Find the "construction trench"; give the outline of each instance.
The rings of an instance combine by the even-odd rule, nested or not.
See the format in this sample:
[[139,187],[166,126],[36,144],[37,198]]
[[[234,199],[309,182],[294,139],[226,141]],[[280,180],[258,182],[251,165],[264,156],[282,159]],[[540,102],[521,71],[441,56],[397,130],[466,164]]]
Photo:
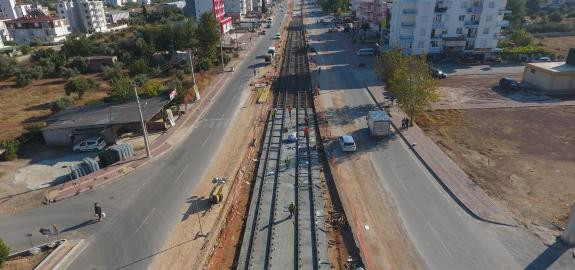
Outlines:
[[[251,196],[238,253],[236,257],[235,269],[330,269],[331,265],[328,252],[328,234],[326,228],[326,216],[322,191],[322,180],[321,175],[323,167],[320,155],[321,142],[315,113],[302,13],[303,5],[299,4],[295,9],[287,32],[285,49],[278,78],[273,82],[274,97],[273,106],[268,116],[260,151],[260,155],[255,169]],[[291,215],[289,207],[293,203],[296,210]]]

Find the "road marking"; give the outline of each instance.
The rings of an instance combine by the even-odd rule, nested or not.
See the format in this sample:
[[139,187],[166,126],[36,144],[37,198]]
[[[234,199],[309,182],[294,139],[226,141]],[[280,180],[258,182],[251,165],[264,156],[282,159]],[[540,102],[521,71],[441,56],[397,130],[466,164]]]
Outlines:
[[208,138],[207,136],[201,145],[202,148],[207,142],[209,138],[209,135]]
[[152,214],[155,210],[155,208],[153,208],[150,212],[145,218],[142,222],[138,227],[136,230],[137,233],[145,223],[147,220]]
[[400,184],[404,190],[405,191],[407,191],[407,187],[400,177],[397,174],[393,168],[393,167],[390,166],[390,169],[392,173],[397,180]]
[[177,183],[181,178],[185,172],[192,163],[188,163],[180,173],[174,182],[175,183]]

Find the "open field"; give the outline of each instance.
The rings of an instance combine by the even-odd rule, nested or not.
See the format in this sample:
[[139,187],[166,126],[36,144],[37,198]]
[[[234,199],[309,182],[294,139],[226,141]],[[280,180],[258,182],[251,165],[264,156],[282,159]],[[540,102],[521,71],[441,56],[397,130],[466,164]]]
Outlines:
[[537,38],[535,42],[543,47],[548,49],[559,55],[566,57],[570,48],[573,48],[575,43],[575,36],[565,36],[561,37],[551,37]]
[[425,113],[417,122],[431,138],[479,185],[493,198],[503,203],[512,212],[514,217],[522,225],[539,225],[552,229],[556,229],[555,225],[564,226],[568,217],[570,207],[575,201],[575,187],[572,182],[572,177],[575,173],[575,154],[573,150],[575,143],[575,137],[572,132],[575,119],[575,107],[571,106],[557,107],[517,108],[495,109],[444,110]]

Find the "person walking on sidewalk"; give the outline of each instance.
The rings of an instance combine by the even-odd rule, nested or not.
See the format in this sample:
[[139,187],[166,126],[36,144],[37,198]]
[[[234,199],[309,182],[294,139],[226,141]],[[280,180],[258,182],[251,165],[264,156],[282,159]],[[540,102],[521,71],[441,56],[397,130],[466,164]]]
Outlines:
[[94,203],[94,211],[96,216],[98,217],[97,222],[100,222],[102,218],[103,213],[101,207],[97,204],[99,203]]
[[295,206],[294,202],[291,202],[288,208],[290,214],[289,218],[292,218],[295,211]]

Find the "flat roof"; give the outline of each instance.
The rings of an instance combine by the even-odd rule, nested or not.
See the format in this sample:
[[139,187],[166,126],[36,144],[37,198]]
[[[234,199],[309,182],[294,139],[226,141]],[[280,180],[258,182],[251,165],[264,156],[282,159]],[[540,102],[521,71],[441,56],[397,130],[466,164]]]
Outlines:
[[[57,113],[51,116],[46,120],[48,125],[44,130],[49,130],[69,128],[80,128],[103,127],[115,124],[125,124],[139,122],[140,120],[136,100],[131,102],[121,103],[117,102],[101,103],[91,105],[76,107]],[[170,100],[166,93],[156,97],[140,100],[144,121],[150,121]]]
[[562,72],[575,72],[575,65],[571,65],[567,64],[564,62],[538,62],[536,63],[527,63],[526,65],[527,67],[531,66],[536,67],[547,70],[551,72],[559,73]]

